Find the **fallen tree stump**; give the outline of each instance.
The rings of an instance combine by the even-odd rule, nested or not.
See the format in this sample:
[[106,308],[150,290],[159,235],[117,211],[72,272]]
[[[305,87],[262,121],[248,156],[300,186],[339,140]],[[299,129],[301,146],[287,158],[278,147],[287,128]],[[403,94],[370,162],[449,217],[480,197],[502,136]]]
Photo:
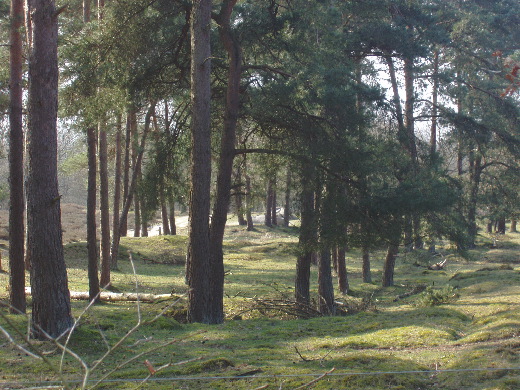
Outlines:
[[[169,294],[128,293],[120,293],[105,291],[100,292],[100,298],[102,301],[137,302],[135,301],[148,302],[156,302],[160,300],[177,299],[179,297]],[[77,300],[90,300],[89,293],[88,291],[79,292],[77,291],[70,291],[70,298]],[[31,295],[31,288],[26,286],[25,291],[26,295]]]

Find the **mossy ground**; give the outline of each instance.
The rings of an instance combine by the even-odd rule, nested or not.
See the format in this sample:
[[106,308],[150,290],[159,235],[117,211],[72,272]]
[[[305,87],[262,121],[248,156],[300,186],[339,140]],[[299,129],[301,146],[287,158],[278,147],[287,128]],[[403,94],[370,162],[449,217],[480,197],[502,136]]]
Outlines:
[[[508,234],[501,238],[498,249],[489,249],[489,242],[484,236],[476,249],[462,257],[445,249],[449,264],[443,271],[427,271],[426,265],[439,261],[424,251],[402,254],[398,259],[394,287],[382,289],[379,283],[384,252],[373,252],[372,257],[374,284],[361,283],[361,255],[356,250],[350,251],[347,265],[352,294],[336,297],[348,307],[362,307],[361,302],[369,302],[368,310],[336,317],[323,317],[304,320],[292,318],[279,312],[258,311],[254,298],[292,298],[297,236],[295,229],[257,227],[252,233],[238,226],[229,226],[225,240],[225,300],[226,320],[222,325],[182,324],[184,300],[168,308],[175,299],[152,303],[140,303],[142,324],[89,375],[92,380],[114,371],[100,387],[108,389],[135,388],[150,372],[145,360],[155,368],[172,363],[152,377],[143,387],[153,389],[253,389],[262,385],[272,389],[297,387],[334,368],[335,372],[311,386],[316,389],[520,389],[520,370],[493,370],[520,367],[520,234]],[[113,287],[121,291],[134,291],[135,281],[127,251],[132,251],[139,292],[181,295],[186,291],[184,261],[186,237],[159,237],[123,239],[119,270],[112,273]],[[137,303],[101,303],[83,313],[86,302],[73,301],[73,313],[82,317],[68,345],[90,368],[138,322]],[[3,337],[0,341],[0,387],[20,388],[49,385],[60,377],[45,362],[28,357]],[[70,289],[84,292],[87,288],[85,242],[74,242],[66,245]],[[396,299],[421,284],[437,290],[451,285],[458,297],[444,305],[425,306],[420,294]],[[26,333],[27,318],[8,314],[6,308],[1,308],[0,325],[22,345],[27,345],[16,332]],[[61,352],[49,342],[35,342],[33,346],[43,353],[52,367],[59,367]],[[83,370],[76,360],[67,355],[63,365],[64,378],[75,381],[83,379]],[[7,299],[8,274],[0,274],[0,299]],[[312,288],[316,300],[316,269],[312,268]],[[151,321],[166,308],[165,315]],[[79,382],[72,382],[69,387],[79,387]],[[127,365],[117,368],[120,363],[131,360]]]

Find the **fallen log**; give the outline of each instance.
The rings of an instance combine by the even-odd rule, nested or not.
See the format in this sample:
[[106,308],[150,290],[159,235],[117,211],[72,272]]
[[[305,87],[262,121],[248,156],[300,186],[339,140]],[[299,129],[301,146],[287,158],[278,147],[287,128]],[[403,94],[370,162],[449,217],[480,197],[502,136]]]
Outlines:
[[429,270],[442,270],[445,266],[447,262],[447,259],[445,259],[442,261],[429,266],[428,267]]
[[[133,293],[120,293],[105,291],[100,292],[100,299],[103,301],[116,301],[123,302],[121,301],[132,302],[140,301],[143,302],[156,302],[160,300],[176,299],[180,298],[171,294],[163,294]],[[70,291],[70,298],[77,300],[90,300],[89,293],[85,291],[81,292],[75,291]],[[25,291],[26,295],[31,295],[31,288],[26,286]]]

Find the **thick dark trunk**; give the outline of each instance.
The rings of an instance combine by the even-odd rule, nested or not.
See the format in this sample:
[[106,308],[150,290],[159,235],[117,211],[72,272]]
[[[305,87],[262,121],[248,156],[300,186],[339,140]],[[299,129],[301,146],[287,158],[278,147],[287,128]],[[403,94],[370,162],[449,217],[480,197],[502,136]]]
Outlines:
[[512,220],[511,218],[510,231],[512,233],[516,233],[517,231],[517,221],[514,217]]
[[97,141],[96,132],[94,127],[88,127],[87,132],[88,160],[87,206],[87,242],[88,264],[89,294],[91,300],[98,298],[100,290],[100,284],[98,272],[98,260],[96,210],[97,178],[97,160],[96,147]]
[[58,97],[58,71],[57,50],[58,30],[55,3],[51,0],[31,0],[28,4],[33,36],[29,59],[28,138],[27,207],[27,221],[28,247],[31,257],[32,319],[32,336],[43,339],[49,336],[54,338],[59,336],[71,328],[73,322],[71,314],[70,299],[63,250],[60,204],[60,195],[58,191],[57,168],[57,119]]
[[10,125],[9,140],[9,175],[10,197],[9,226],[9,260],[10,279],[9,292],[10,312],[15,313],[26,313],[25,283],[25,261],[24,257],[25,237],[24,217],[25,212],[24,193],[24,144],[22,108],[23,104],[22,66],[23,62],[21,29],[24,21],[24,2],[20,0],[11,0],[10,52],[10,95],[9,118]]
[[[121,134],[122,130],[121,121],[121,115],[118,115],[117,127],[115,145],[114,189],[113,206],[113,214],[112,233],[112,237],[118,236],[120,234],[119,229],[119,218],[121,198]],[[117,269],[117,260],[114,264],[114,260],[110,253],[110,269]]]
[[500,234],[505,234],[506,232],[506,221],[505,217],[500,217],[497,222],[498,222],[497,227],[497,233]]
[[305,167],[311,170],[302,169],[301,186],[302,190],[300,199],[301,205],[301,216],[298,249],[298,254],[296,266],[295,293],[296,302],[301,304],[310,305],[310,272],[313,254],[316,243],[316,222],[314,202],[313,171],[309,164]]
[[324,315],[336,315],[336,307],[334,297],[334,290],[332,281],[331,266],[331,253],[329,249],[321,250],[318,262],[318,280],[319,312]]
[[191,22],[191,97],[192,103],[191,142],[192,146],[190,167],[191,185],[189,205],[189,239],[187,252],[186,277],[189,286],[188,295],[188,322],[213,322],[209,311],[210,289],[210,257],[209,226],[211,170],[210,91],[211,51],[210,46],[211,14],[212,0],[195,0],[192,5]]
[[103,288],[105,288],[110,285],[110,268],[111,263],[110,252],[110,225],[109,202],[108,173],[108,157],[107,134],[103,123],[99,129],[99,159],[100,191],[101,241],[100,253],[101,261],[101,272],[100,283]]
[[338,285],[339,291],[343,294],[348,294],[349,290],[349,284],[347,275],[346,264],[346,252],[345,247],[339,247],[337,250],[337,267]]
[[223,306],[224,284],[223,240],[230,200],[231,183],[233,163],[235,154],[236,126],[238,120],[242,56],[241,48],[231,31],[230,22],[231,12],[237,0],[231,0],[222,2],[221,12],[218,17],[220,39],[228,54],[229,64],[226,97],[226,104],[224,116],[224,126],[221,143],[215,203],[213,208],[210,235],[211,263],[211,273],[210,284],[211,288],[210,303],[210,323],[221,323],[224,319]]
[[390,244],[388,247],[383,269],[382,286],[385,287],[394,286],[394,273],[396,257],[398,253],[398,244]]

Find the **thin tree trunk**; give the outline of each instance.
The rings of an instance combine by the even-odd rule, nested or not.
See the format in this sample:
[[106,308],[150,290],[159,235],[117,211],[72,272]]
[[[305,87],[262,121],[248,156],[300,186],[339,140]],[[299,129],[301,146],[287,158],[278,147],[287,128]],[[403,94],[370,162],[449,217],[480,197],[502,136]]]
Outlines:
[[175,203],[173,199],[170,199],[169,204],[169,211],[170,233],[171,235],[175,235],[177,234],[177,230],[175,218]]
[[[123,200],[127,200],[129,192],[130,172],[131,141],[134,133],[137,131],[137,126],[136,111],[134,107],[128,111],[127,118],[125,140],[125,150],[123,170]],[[128,228],[126,219],[121,226],[121,230],[119,235],[122,237],[126,237]]]
[[211,159],[210,104],[211,99],[210,88],[211,53],[210,43],[211,15],[212,0],[194,0],[192,5],[191,22],[191,99],[192,103],[191,142],[191,158],[190,167],[191,185],[189,205],[189,239],[187,252],[186,277],[189,286],[188,295],[188,322],[211,322],[211,316],[209,312],[210,288],[210,244],[209,219],[210,205]]
[[88,127],[87,132],[88,158],[88,173],[87,196],[87,242],[88,264],[89,294],[91,300],[95,299],[99,296],[100,288],[100,284],[98,272],[98,259],[96,211],[97,177],[97,161],[96,146],[97,142],[96,131],[94,127]]
[[292,176],[290,168],[288,168],[287,171],[286,181],[285,200],[284,206],[283,225],[288,228],[290,222],[291,204],[291,186]]
[[136,237],[140,237],[141,225],[141,213],[139,195],[137,189],[137,185],[134,191],[134,232],[133,236]]
[[160,197],[161,217],[163,234],[165,235],[169,235],[171,234],[168,217],[168,212],[166,200],[164,193],[164,190],[162,184],[159,190],[160,192]]
[[430,158],[433,159],[437,151],[437,123],[438,107],[437,109],[438,102],[438,98],[439,80],[438,76],[439,70],[439,51],[438,49],[434,51],[433,64],[433,72],[432,79],[433,83],[432,90],[432,107],[431,112],[432,118],[430,132]]
[[267,185],[266,194],[265,215],[264,223],[266,227],[271,227],[273,226],[272,221],[272,211],[273,197],[273,193],[272,186],[273,184],[271,179],[269,179]]
[[254,229],[254,225],[252,215],[252,204],[251,185],[251,181],[250,176],[246,174],[245,176],[246,184],[246,215],[247,227],[247,231],[251,231]]
[[[155,106],[155,102],[152,102],[146,115],[145,120],[145,124],[140,146],[138,155],[136,160],[128,190],[128,195],[124,202],[123,207],[119,221],[119,227],[116,231],[121,232],[123,227],[127,222],[128,213],[132,203],[136,185],[137,185],[137,172],[139,171],[143,157],[148,133],[149,133],[151,117],[154,111]],[[117,259],[119,254],[120,234],[116,234],[112,239],[111,252],[111,264],[117,264]]]
[[107,134],[103,123],[99,128],[99,159],[100,191],[101,239],[100,255],[101,259],[101,272],[100,283],[103,288],[107,288],[110,284],[110,267],[111,263],[110,252],[110,226],[109,203],[108,172],[108,167]]
[[482,171],[481,166],[481,157],[479,153],[471,163],[472,167],[470,168],[471,172],[470,179],[470,191],[468,205],[468,225],[469,247],[474,248],[478,230],[476,219],[477,209],[477,200],[480,184],[480,180]]
[[277,226],[277,196],[276,191],[277,184],[276,175],[273,179],[272,192],[271,214],[271,222],[273,226]]
[[366,283],[372,283],[371,269],[370,256],[368,245],[364,244],[362,248],[362,274],[363,282]]
[[24,21],[24,0],[11,0],[10,51],[10,95],[9,118],[10,123],[9,142],[9,175],[10,197],[9,228],[9,259],[10,281],[9,288],[11,313],[26,313],[25,282],[25,261],[24,257],[25,235],[24,216],[25,212],[24,193],[24,149],[23,116],[22,112],[23,102],[22,67],[23,63],[22,48],[22,36],[20,31]]
[[57,120],[58,98],[58,62],[57,55],[58,29],[55,3],[51,0],[29,0],[28,11],[31,16],[31,29],[33,36],[29,59],[28,138],[27,210],[27,220],[28,248],[31,254],[31,285],[33,298],[32,305],[32,336],[43,340],[48,336],[54,338],[69,330],[73,324],[65,263],[64,258],[61,223],[60,196],[58,188],[57,171]]
[[[120,232],[118,231],[119,227],[119,218],[121,199],[121,151],[121,136],[122,130],[121,115],[119,114],[118,116],[116,138],[115,143],[116,144],[115,157],[114,189],[113,210],[112,237],[119,236]],[[112,270],[117,269],[117,260],[115,264],[114,261],[110,253],[110,267]]]

